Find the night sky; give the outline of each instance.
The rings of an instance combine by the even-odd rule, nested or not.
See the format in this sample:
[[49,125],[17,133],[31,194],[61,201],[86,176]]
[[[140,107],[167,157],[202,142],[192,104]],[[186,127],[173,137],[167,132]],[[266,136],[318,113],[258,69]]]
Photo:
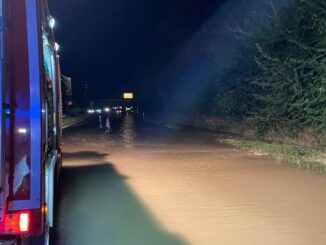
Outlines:
[[167,66],[180,50],[210,18],[216,11],[220,4],[217,0],[93,0],[49,0],[52,14],[57,20],[55,31],[56,38],[60,45],[62,73],[72,77],[75,98],[80,97],[82,85],[87,82],[90,88],[89,96],[93,99],[106,98],[120,98],[122,92],[127,90],[136,91],[146,89],[146,83],[150,82],[150,78],[157,76],[163,67]]

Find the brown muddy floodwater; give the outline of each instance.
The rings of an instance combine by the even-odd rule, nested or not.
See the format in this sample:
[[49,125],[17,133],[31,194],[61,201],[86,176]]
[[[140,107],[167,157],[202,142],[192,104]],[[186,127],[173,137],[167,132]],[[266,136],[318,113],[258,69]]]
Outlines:
[[66,154],[63,173],[62,194],[59,210],[57,244],[136,245],[179,245],[183,244],[206,245],[231,244],[265,244],[326,245],[326,175],[293,168],[269,158],[258,156],[218,143],[219,136],[201,132],[167,130],[135,122],[133,117],[111,118],[109,132],[97,128],[95,121],[66,131],[64,150]]

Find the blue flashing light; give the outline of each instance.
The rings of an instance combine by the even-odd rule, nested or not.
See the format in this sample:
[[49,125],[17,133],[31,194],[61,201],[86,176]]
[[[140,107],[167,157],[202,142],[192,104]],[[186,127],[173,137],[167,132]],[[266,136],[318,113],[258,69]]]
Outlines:
[[5,110],[5,115],[10,115],[11,114],[11,110],[8,108],[6,109]]

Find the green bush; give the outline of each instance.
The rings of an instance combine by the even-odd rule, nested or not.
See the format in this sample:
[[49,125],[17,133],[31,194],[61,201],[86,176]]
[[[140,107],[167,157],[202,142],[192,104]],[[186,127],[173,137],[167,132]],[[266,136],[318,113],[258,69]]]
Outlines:
[[[229,67],[221,78],[221,83],[225,82],[226,85],[221,87],[216,97],[216,110],[218,114],[233,117],[250,117],[255,123],[255,130],[258,137],[263,138],[271,131],[283,136],[294,138],[307,129],[311,129],[315,133],[311,135],[319,145],[325,145],[325,138],[319,135],[325,135],[326,129],[326,0],[293,0],[291,4],[285,8],[275,8],[277,0],[271,1],[266,0],[263,21],[257,21],[254,17],[249,17],[243,26],[239,24],[236,35],[242,34],[247,45],[241,49],[235,59],[234,66]],[[248,2],[243,0],[244,10]]]

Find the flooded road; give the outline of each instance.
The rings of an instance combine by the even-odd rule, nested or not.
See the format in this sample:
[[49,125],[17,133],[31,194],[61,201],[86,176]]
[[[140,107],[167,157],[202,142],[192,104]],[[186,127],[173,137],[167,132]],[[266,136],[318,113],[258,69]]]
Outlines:
[[57,219],[57,232],[56,244],[79,245],[85,244],[106,245],[178,245],[192,244],[199,245],[234,244],[284,244],[289,245],[326,244],[326,175],[295,169],[269,158],[254,155],[219,143],[220,136],[205,132],[175,131],[142,124],[129,115],[109,119],[102,118],[102,129],[99,128],[98,119],[90,120],[87,124],[66,130],[64,148],[65,156],[62,183],[62,190]]

